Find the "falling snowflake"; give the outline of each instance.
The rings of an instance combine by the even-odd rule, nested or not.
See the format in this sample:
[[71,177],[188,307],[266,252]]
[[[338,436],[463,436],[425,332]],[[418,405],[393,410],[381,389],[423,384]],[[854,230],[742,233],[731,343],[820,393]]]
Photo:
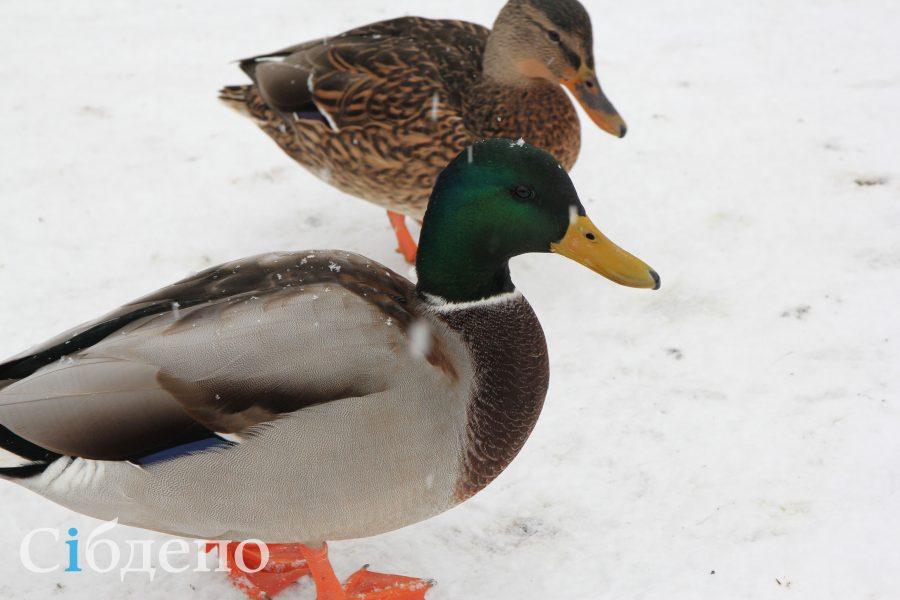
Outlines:
[[411,353],[418,358],[423,358],[429,355],[432,349],[432,337],[431,330],[427,322],[421,320],[417,320],[410,326],[408,336]]
[[438,113],[440,102],[440,97],[439,92],[435,91],[432,97],[432,102],[430,114],[430,119],[435,123],[438,119]]

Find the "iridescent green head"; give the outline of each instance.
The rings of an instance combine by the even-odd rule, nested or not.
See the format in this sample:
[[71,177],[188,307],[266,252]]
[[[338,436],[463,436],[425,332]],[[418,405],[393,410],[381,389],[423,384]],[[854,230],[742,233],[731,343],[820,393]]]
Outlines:
[[453,302],[474,301],[514,290],[507,263],[511,257],[530,252],[556,252],[577,261],[618,283],[633,287],[658,288],[660,279],[646,264],[613,244],[591,223],[567,173],[549,153],[520,141],[493,139],[477,142],[465,150],[446,167],[437,180],[424,218],[416,264],[419,291]]

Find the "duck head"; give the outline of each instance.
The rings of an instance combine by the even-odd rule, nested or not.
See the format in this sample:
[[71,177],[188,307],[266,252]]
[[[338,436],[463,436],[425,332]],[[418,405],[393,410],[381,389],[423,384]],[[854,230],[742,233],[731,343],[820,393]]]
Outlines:
[[617,283],[630,287],[658,289],[660,278],[647,264],[614,244],[589,219],[568,174],[549,153],[521,141],[492,139],[480,141],[467,148],[446,167],[438,177],[425,214],[416,263],[419,291],[453,302],[474,301],[513,291],[508,265],[509,258],[529,252],[553,252],[573,260]]
[[576,0],[510,0],[504,7],[496,20],[488,40],[484,58],[484,72],[491,78],[510,83],[523,79],[544,79],[556,84],[562,83],[573,93],[592,120],[603,130],[618,137],[625,137],[627,125],[603,92],[595,72],[591,20],[585,8]]

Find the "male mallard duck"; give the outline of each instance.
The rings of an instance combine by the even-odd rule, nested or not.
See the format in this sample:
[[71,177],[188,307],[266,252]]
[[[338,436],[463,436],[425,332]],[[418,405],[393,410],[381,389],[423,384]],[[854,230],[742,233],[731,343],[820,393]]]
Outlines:
[[478,139],[496,137],[521,138],[552,153],[568,171],[574,164],[580,148],[580,126],[576,111],[560,84],[569,88],[598,126],[615,136],[625,136],[626,125],[602,91],[594,71],[592,28],[588,13],[577,0],[510,0],[501,11],[492,30],[469,22],[408,17],[363,26],[330,38],[320,39],[239,61],[254,84],[226,87],[219,93],[222,101],[254,120],[292,158],[341,190],[386,208],[404,256],[413,263],[416,246],[404,223],[404,215],[421,219],[438,172],[460,151]]
[[525,252],[557,252],[629,287],[657,288],[660,279],[649,267],[605,238],[589,220],[568,175],[548,153],[530,146],[497,139],[477,143],[452,162],[439,177],[424,219],[415,284],[364,256],[338,251],[272,253],[215,266],[117,309],[0,365],[0,475],[74,510],[99,518],[187,537],[232,540],[261,539],[276,544],[268,567],[258,574],[245,574],[235,566],[233,546],[229,550],[235,582],[253,598],[269,597],[304,574],[313,574],[320,600],[423,599],[428,581],[361,571],[341,586],[329,565],[324,541],[375,535],[429,518],[467,499],[489,484],[519,452],[537,420],[548,386],[548,354],[541,326],[528,303],[511,282],[507,260]]

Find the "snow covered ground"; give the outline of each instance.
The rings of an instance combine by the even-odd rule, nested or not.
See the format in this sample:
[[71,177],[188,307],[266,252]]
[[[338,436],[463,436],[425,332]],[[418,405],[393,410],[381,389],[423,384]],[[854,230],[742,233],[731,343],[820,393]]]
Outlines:
[[[876,0],[655,1],[635,3],[587,0],[594,22],[600,79],[631,128],[623,141],[586,126],[583,153],[572,175],[593,219],[614,239],[658,269],[664,285],[658,293],[620,288],[557,256],[528,256],[515,260],[512,274],[543,322],[551,350],[552,382],[545,413],[526,449],[502,477],[474,500],[433,520],[376,538],[332,544],[332,556],[340,577],[369,561],[374,569],[437,578],[429,599],[884,599],[900,599],[900,284],[900,3]],[[260,132],[215,101],[219,85],[244,81],[231,60],[399,14],[465,18],[490,25],[502,1],[336,0],[323,5],[302,0],[214,1],[5,1],[0,4],[0,351],[4,357],[207,265],[268,250],[336,247],[359,251],[406,273],[381,210],[332,190],[298,167]],[[99,522],[73,514],[12,485],[0,485],[0,598],[155,598],[240,599],[222,575],[203,573],[136,575],[26,572],[17,555],[22,536],[37,527],[94,529]],[[34,559],[47,565],[66,559],[62,541],[42,544]],[[108,538],[164,541],[165,536],[119,527]],[[284,598],[313,599],[311,584],[286,591]]]

